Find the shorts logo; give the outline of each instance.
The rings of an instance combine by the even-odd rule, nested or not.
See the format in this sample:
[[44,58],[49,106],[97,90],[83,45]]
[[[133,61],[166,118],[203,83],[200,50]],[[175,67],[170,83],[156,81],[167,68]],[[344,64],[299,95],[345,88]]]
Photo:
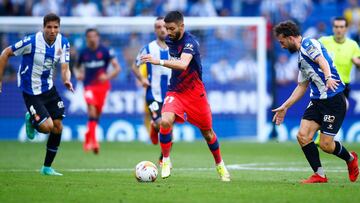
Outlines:
[[36,111],[33,105],[31,105],[29,109],[30,111],[31,116],[32,115],[36,115]]
[[333,123],[334,123],[335,119],[335,116],[331,115],[324,115],[323,120],[324,122]]
[[313,105],[312,101],[310,101],[307,107],[308,108],[312,106]]
[[63,101],[59,101],[58,104],[57,102],[58,108],[64,108],[64,106]]
[[328,129],[332,130],[333,129],[333,125],[331,124],[329,124],[327,128]]

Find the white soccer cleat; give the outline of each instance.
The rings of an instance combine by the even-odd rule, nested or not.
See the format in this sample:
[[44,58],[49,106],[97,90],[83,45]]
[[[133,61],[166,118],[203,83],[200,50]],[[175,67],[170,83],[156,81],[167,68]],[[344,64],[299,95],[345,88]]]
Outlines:
[[163,179],[167,178],[172,174],[170,174],[172,166],[170,159],[171,158],[167,158],[167,160],[164,160],[164,158],[162,163],[161,170],[161,176]]
[[220,177],[221,181],[228,182],[230,181],[230,175],[226,167],[225,166],[224,162],[223,161],[217,165],[216,166],[216,170]]

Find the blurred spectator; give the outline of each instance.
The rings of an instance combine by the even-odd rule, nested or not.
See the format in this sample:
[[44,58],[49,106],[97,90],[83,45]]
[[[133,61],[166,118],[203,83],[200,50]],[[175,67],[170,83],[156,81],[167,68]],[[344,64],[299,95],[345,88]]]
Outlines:
[[89,0],[81,0],[83,1],[79,3],[74,7],[72,12],[73,16],[89,17],[98,16],[100,15],[100,12],[98,6],[94,3]]
[[191,6],[189,13],[189,15],[194,16],[206,17],[217,16],[217,14],[215,10],[214,6],[210,0],[199,0]]
[[175,10],[177,10],[183,13],[186,12],[188,4],[187,0],[164,0],[166,1],[164,5],[164,11],[165,13]]
[[105,16],[129,16],[132,14],[132,10],[135,2],[133,1],[135,0],[104,0],[102,1],[103,5],[104,12],[103,12]]
[[289,17],[293,20],[301,24],[305,22],[305,21],[311,13],[312,11],[312,1],[310,0],[287,0],[287,3],[285,4],[285,8],[288,13]]
[[219,61],[211,65],[210,71],[211,71],[212,78],[217,82],[221,84],[225,84],[231,81],[233,76],[233,69],[226,58],[221,58]]
[[326,30],[326,25],[323,21],[319,21],[318,23],[317,21],[316,27],[314,26],[309,27],[304,33],[303,36],[306,37],[318,39],[322,36],[323,36],[327,35]]
[[242,1],[241,9],[242,7],[241,15],[244,16],[259,16],[260,2],[262,1],[258,0],[242,0],[241,3]]
[[130,67],[128,68],[124,68],[123,72],[125,76],[126,80],[130,81],[131,80],[134,78],[131,74],[130,68],[133,61],[135,61],[138,52],[142,46],[142,42],[139,37],[137,33],[131,33],[131,34],[127,43],[127,45],[123,51],[124,53],[124,58],[126,63],[125,67]]
[[15,14],[14,12],[14,8],[13,4],[11,0],[2,0],[0,3],[0,16],[11,16]]
[[345,17],[349,24],[349,28],[348,30],[350,34],[356,33],[358,28],[357,28],[360,23],[360,9],[358,5],[358,1],[356,0],[348,0],[349,7],[345,9],[344,13],[344,17]]
[[35,4],[32,9],[32,15],[35,16],[44,16],[49,13],[53,13],[58,14],[59,12],[58,2],[57,2],[53,0],[41,0]]
[[236,63],[235,68],[233,75],[233,80],[236,81],[241,81],[256,82],[257,77],[258,65],[253,56],[251,53],[248,53],[245,55]]
[[298,71],[297,66],[297,59],[296,55],[292,55],[290,59],[289,58],[287,54],[283,53],[281,53],[278,58],[278,59],[275,64],[276,78],[276,83],[279,85],[285,85],[291,83],[296,82],[297,78]]
[[14,10],[14,15],[17,16],[30,16],[31,14],[31,9],[33,4],[33,0],[11,0]]

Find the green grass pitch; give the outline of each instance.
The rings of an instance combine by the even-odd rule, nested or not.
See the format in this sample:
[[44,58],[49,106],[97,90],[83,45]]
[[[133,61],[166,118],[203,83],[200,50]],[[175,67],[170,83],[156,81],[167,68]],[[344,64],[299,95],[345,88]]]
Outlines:
[[[154,183],[138,183],[134,177],[134,168],[137,163],[143,160],[149,160],[156,163],[159,153],[159,147],[144,143],[133,142],[129,143],[102,143],[100,155],[96,156],[90,153],[83,153],[81,142],[62,143],[53,167],[65,175],[61,177],[49,177],[40,175],[39,170],[43,162],[45,147],[45,143],[22,143],[5,141],[0,143],[0,202],[137,202],[252,202],[360,202],[360,182],[352,183],[348,180],[347,169],[345,163],[337,157],[320,152],[323,165],[329,179],[329,183],[306,185],[298,184],[301,179],[306,178],[312,174],[311,170],[299,146],[295,143],[283,143],[271,142],[263,144],[244,142],[227,141],[221,142],[221,149],[225,162],[229,167],[232,178],[231,182],[220,182],[214,167],[212,156],[204,142],[199,141],[192,143],[175,143],[171,155],[173,166],[172,175],[167,179],[158,178]],[[348,149],[360,152],[360,146],[356,144],[344,144]]]

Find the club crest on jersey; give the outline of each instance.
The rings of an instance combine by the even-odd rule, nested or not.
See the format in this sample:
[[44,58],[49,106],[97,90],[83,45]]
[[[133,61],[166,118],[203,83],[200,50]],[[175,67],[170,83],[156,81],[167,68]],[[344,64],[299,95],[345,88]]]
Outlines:
[[187,43],[186,45],[185,43],[185,48],[183,49],[187,49],[193,51],[193,44],[189,43]]
[[59,56],[62,54],[62,49],[60,47],[57,51],[56,55]]

